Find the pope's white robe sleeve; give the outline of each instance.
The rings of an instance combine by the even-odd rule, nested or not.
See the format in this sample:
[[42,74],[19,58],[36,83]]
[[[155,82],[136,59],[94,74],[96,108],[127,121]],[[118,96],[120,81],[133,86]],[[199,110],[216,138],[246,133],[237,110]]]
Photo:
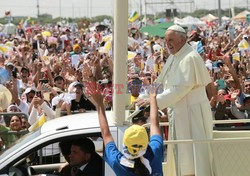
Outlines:
[[50,120],[56,117],[56,113],[48,106],[46,102],[43,102],[41,106],[41,107],[46,114],[46,119],[49,120]]
[[38,116],[38,112],[36,108],[32,107],[32,109],[28,119],[29,124],[32,125],[37,121]]
[[162,93],[157,95],[157,102],[159,109],[163,109],[167,107],[170,107],[179,101],[187,94],[188,94],[193,87],[191,86],[174,86],[169,88],[168,88],[163,91]]

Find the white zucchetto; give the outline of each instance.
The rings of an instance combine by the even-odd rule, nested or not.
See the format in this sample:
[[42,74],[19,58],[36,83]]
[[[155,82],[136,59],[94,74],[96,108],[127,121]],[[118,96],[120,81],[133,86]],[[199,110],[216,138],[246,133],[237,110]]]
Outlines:
[[174,25],[170,27],[166,30],[169,31],[170,30],[184,33],[186,34],[185,28],[184,30],[181,26],[177,25]]

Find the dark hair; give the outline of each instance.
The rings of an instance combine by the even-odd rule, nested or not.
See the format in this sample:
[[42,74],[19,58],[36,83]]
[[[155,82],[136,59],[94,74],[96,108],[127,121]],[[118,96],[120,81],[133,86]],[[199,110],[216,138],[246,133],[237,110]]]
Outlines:
[[248,99],[249,101],[250,97],[250,96],[248,96],[244,98],[243,103],[245,104]]
[[131,171],[137,176],[148,176],[150,175],[149,171],[143,163],[142,163],[140,158],[135,158],[137,159],[134,159],[135,164],[133,169],[130,168]]
[[71,153],[71,149],[72,141],[74,140],[68,139],[70,140],[65,140],[60,142],[59,145],[61,152],[64,156],[66,156],[70,154]]
[[26,67],[22,67],[21,70],[22,73],[24,70],[28,72],[29,73],[30,73],[29,69]]
[[82,151],[87,153],[94,154],[95,152],[95,146],[93,142],[93,141],[88,138],[84,137],[86,138],[82,138],[78,139],[72,141],[72,145],[75,145],[80,147]]
[[145,108],[144,111],[145,112],[150,112],[150,106],[149,106]]
[[22,118],[21,117],[17,115],[13,115],[10,119],[10,123],[13,117],[19,117],[17,118],[21,121],[19,122],[22,122]]
[[144,117],[144,110],[142,110],[142,111],[137,114],[137,115],[132,118],[132,123],[136,123],[140,120],[143,120],[141,121],[146,122],[147,118]]
[[136,79],[133,79],[131,83],[132,83],[133,86],[139,86],[143,83],[142,82],[139,78],[134,78]]

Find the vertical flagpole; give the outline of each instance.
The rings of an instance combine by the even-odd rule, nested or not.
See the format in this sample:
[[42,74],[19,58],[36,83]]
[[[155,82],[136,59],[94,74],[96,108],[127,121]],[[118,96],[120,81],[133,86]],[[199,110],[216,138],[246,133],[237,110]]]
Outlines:
[[59,12],[60,22],[60,24],[62,20],[61,11],[61,0],[59,0]]
[[128,33],[128,0],[114,0],[114,35],[114,50],[113,54],[114,70],[114,79],[113,86],[114,90],[113,97],[113,115],[112,117],[113,121],[116,125],[121,126],[123,123],[125,119],[126,92],[127,72],[127,55]]
[[144,15],[145,21],[145,26],[147,26],[147,4],[146,0],[144,0],[145,12],[145,17]]
[[222,24],[221,13],[221,2],[222,1],[218,0],[218,14],[219,22],[219,26],[223,25]]

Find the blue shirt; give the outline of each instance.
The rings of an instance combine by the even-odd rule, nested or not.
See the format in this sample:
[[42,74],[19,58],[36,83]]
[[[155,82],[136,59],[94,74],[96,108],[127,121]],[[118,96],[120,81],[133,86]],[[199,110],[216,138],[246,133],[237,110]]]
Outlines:
[[[163,141],[162,137],[158,135],[155,135],[150,138],[150,141],[146,152],[144,156],[145,158],[149,160],[152,171],[151,176],[163,176],[162,168],[163,148]],[[135,174],[131,172],[129,168],[124,166],[120,164],[120,161],[123,156],[123,155],[117,148],[114,142],[113,141],[106,144],[105,149],[105,154],[104,158],[105,160],[114,171],[117,176],[136,176]]]

